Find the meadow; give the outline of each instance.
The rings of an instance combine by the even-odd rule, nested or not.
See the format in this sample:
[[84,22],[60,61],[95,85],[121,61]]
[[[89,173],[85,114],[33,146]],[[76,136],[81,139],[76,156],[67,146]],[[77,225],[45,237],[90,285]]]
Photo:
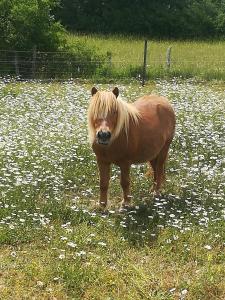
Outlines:
[[[190,78],[194,76],[207,80],[216,79],[225,79],[225,54],[224,50],[225,46],[225,41],[182,41],[164,40],[160,41],[152,40],[148,40],[147,65],[147,76],[149,79],[166,78],[171,78],[179,76],[186,78]],[[104,74],[113,78],[142,77],[142,72],[144,45],[144,38],[112,35],[107,36],[97,35],[78,35],[70,34],[66,37],[70,45],[75,45],[77,42],[85,44],[99,53],[104,55],[107,53],[111,58],[103,70],[99,70],[95,76],[104,78]],[[167,50],[171,46],[171,59],[170,68],[168,69],[166,61]]]
[[[10,80],[0,80],[0,285],[0,299],[94,299],[99,300],[114,299],[119,300],[148,299],[155,300],[190,299],[221,300],[225,298],[225,186],[225,173],[224,158],[225,140],[224,97],[225,85],[220,82],[200,82],[193,79],[186,80],[175,78],[170,80],[158,79],[148,83],[143,87],[136,81],[118,84],[122,98],[126,101],[131,101],[144,94],[155,92],[168,97],[175,109],[177,117],[176,134],[170,150],[167,166],[167,179],[161,196],[154,198],[149,191],[153,181],[145,175],[148,168],[144,165],[132,166],[132,207],[123,213],[119,211],[121,196],[118,168],[112,167],[110,191],[110,205],[107,212],[100,212],[97,207],[98,199],[98,173],[95,159],[87,139],[86,114],[90,96],[91,82],[66,81],[62,83],[18,82]],[[95,84],[100,89],[111,89],[114,85],[106,84]]]

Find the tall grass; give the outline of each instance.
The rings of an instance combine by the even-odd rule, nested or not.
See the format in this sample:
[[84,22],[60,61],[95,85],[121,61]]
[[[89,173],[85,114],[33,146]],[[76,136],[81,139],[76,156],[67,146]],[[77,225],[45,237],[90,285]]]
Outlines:
[[[147,65],[147,74],[149,78],[181,76],[186,77],[197,77],[207,79],[225,79],[225,41],[153,41],[149,40],[148,44]],[[70,44],[81,42],[85,43],[91,47],[97,48],[100,54],[109,53],[112,57],[107,69],[101,73],[114,77],[137,77],[142,74],[143,52],[144,43],[143,39],[123,36],[80,35],[73,35],[68,35],[68,40]],[[167,68],[166,59],[166,52],[169,47],[171,47],[171,65],[170,69]]]

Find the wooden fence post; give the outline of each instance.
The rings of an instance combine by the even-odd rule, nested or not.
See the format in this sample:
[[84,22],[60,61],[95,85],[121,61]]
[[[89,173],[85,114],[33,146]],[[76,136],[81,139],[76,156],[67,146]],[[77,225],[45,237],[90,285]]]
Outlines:
[[14,62],[16,75],[17,76],[21,75],[19,73],[19,71],[18,59],[18,55],[17,51],[14,51]]
[[108,50],[106,54],[107,56],[108,64],[108,68],[109,72],[111,72],[112,64],[112,53],[109,51]]
[[145,40],[144,45],[144,54],[143,67],[142,82],[142,86],[144,86],[146,78],[146,74],[147,58],[147,40]]
[[31,77],[33,78],[35,77],[36,65],[37,48],[37,46],[34,46],[33,51],[32,62],[31,73]]
[[166,65],[168,70],[170,70],[171,62],[171,47],[172,49],[171,45],[167,50],[166,55]]

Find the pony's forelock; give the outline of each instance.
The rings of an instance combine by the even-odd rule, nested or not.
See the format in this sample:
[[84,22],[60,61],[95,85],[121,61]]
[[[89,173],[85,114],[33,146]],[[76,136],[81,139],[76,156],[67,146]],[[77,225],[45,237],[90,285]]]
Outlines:
[[123,101],[118,97],[118,98],[111,92],[102,91],[98,91],[97,93],[93,95],[89,106],[88,113],[88,125],[89,137],[90,143],[93,143],[95,139],[95,134],[94,121],[100,118],[105,118],[111,110],[116,110],[118,114],[116,127],[112,133],[111,140],[113,140],[118,136],[122,129],[124,129],[127,136],[128,136],[129,122],[131,117],[134,123],[138,122],[140,115],[136,107],[131,104],[127,103]]

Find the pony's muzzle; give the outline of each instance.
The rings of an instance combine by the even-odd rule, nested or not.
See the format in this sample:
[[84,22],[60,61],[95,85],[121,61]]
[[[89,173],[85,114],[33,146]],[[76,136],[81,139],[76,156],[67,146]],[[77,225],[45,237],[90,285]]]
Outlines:
[[99,144],[107,145],[109,143],[111,136],[111,135],[110,131],[105,131],[101,130],[97,132],[97,140]]

